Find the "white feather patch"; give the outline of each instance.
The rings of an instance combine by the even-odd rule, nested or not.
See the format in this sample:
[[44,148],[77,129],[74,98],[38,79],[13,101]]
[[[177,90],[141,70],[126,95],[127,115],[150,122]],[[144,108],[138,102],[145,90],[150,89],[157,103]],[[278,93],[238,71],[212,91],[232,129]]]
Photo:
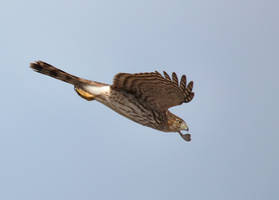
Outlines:
[[88,86],[84,86],[84,89],[93,95],[96,96],[104,94],[109,94],[110,92],[110,86],[98,86],[86,85]]

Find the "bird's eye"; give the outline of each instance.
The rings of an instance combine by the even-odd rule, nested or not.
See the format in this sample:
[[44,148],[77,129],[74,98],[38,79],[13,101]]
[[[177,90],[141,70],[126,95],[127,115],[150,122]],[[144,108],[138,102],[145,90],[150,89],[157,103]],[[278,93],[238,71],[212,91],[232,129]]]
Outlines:
[[182,122],[181,120],[178,121],[180,125]]

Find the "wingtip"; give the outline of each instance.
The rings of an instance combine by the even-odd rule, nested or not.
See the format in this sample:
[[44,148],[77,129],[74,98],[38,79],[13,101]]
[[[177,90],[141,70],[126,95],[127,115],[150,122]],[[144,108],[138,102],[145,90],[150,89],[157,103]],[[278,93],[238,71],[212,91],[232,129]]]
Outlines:
[[194,82],[192,81],[190,81],[188,85],[188,86],[191,90],[191,92],[194,86]]
[[177,86],[178,84],[178,78],[176,73],[174,71],[172,74],[172,80],[175,84],[176,83]]
[[168,75],[166,71],[163,71],[163,73],[166,79],[170,81],[171,81],[171,79],[169,75]]

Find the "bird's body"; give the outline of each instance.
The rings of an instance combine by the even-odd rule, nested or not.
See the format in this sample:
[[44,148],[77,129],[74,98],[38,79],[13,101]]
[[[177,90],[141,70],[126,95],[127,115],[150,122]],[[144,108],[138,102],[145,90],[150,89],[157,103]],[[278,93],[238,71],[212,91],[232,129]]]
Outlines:
[[175,73],[172,74],[172,79],[164,72],[165,77],[157,72],[132,74],[124,73],[120,73],[115,76],[113,84],[111,85],[83,79],[67,73],[41,61],[30,64],[30,67],[36,71],[74,85],[76,92],[82,97],[88,100],[96,100],[111,108],[118,113],[140,124],[165,132],[178,132],[185,140],[190,141],[190,135],[188,134],[182,135],[180,131],[183,130],[188,130],[186,123],[181,119],[170,112],[167,108],[187,102],[190,102],[195,95],[192,91],[193,85],[193,81],[186,85],[186,76],[183,75],[179,84]]

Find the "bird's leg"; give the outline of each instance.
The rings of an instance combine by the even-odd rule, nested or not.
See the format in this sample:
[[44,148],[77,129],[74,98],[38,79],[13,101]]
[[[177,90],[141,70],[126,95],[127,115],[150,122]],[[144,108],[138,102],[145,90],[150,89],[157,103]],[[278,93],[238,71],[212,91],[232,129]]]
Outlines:
[[191,140],[191,134],[187,133],[186,134],[182,134],[181,131],[178,131],[179,134],[185,141],[190,142]]
[[89,101],[94,100],[95,96],[91,94],[80,88],[76,87],[75,86],[75,91],[76,91],[78,95],[85,99]]

